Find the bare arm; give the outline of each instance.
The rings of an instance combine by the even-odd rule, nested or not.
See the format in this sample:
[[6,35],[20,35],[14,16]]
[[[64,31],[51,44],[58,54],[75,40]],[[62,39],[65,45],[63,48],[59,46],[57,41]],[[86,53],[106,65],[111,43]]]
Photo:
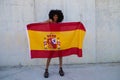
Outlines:
[[53,22],[52,19],[50,19],[43,22],[47,23],[52,23]]

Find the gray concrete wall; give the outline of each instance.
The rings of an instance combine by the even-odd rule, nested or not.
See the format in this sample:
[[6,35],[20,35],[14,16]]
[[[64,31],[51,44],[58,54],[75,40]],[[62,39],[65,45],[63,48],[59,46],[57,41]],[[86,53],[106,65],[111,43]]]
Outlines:
[[97,32],[96,37],[96,43],[97,51],[96,49],[97,53],[96,51],[97,54],[96,59],[97,57],[97,62],[119,62],[120,60],[120,36],[119,38],[120,32],[120,0],[96,0],[96,34]]
[[[29,23],[34,22],[40,22],[44,21],[49,18],[48,17],[48,13],[50,9],[61,9],[63,12],[65,17],[64,22],[73,21],[82,21],[85,26],[87,31],[86,34],[83,47],[83,56],[84,57],[80,58],[75,55],[70,56],[63,58],[64,64],[71,64],[90,63],[111,62],[120,62],[119,54],[120,50],[120,44],[119,46],[120,38],[120,37],[117,36],[120,34],[120,27],[119,29],[120,22],[120,18],[119,20],[120,15],[120,11],[119,9],[120,5],[120,1],[118,0],[67,0],[0,0],[0,66],[5,66],[10,65],[14,66],[15,65],[43,65],[46,63],[46,59],[30,59],[29,51],[29,47],[27,39],[26,29],[26,25]],[[58,58],[54,59],[53,59],[51,63],[54,64],[58,64]]]
[[0,0],[0,66],[13,65],[17,65],[21,64],[25,65],[28,64],[30,59],[29,58],[29,54],[27,37],[26,32],[26,24],[33,22],[34,22],[34,1],[32,0]]

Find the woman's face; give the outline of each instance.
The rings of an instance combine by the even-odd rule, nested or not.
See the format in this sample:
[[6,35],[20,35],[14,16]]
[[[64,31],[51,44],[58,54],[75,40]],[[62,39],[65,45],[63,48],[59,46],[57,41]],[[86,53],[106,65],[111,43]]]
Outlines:
[[57,22],[58,18],[58,15],[55,14],[53,17],[53,21],[56,22]]

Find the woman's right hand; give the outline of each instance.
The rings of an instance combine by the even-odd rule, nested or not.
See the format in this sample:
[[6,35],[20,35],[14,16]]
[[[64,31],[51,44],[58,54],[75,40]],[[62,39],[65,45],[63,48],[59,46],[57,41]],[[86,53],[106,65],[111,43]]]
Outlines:
[[50,20],[44,21],[44,22],[48,23],[52,23],[53,22],[52,19],[48,19]]
[[49,22],[52,23],[53,22],[52,19],[49,19]]

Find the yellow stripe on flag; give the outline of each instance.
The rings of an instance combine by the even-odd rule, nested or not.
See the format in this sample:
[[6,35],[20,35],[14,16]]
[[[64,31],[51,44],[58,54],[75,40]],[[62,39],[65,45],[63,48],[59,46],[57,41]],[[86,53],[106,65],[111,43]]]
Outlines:
[[[57,36],[55,37],[58,38],[59,38],[60,42],[60,50],[63,50],[75,47],[76,48],[82,49],[83,40],[84,40],[85,31],[78,29],[77,30],[67,31],[56,32],[54,31],[55,32],[50,32],[38,31],[28,30],[29,38],[30,42],[30,46],[31,50],[45,50],[44,42],[44,38],[47,38],[47,35],[51,34],[51,33]],[[57,49],[52,49],[53,50],[59,50]],[[47,50],[51,50],[51,49],[47,49]]]

